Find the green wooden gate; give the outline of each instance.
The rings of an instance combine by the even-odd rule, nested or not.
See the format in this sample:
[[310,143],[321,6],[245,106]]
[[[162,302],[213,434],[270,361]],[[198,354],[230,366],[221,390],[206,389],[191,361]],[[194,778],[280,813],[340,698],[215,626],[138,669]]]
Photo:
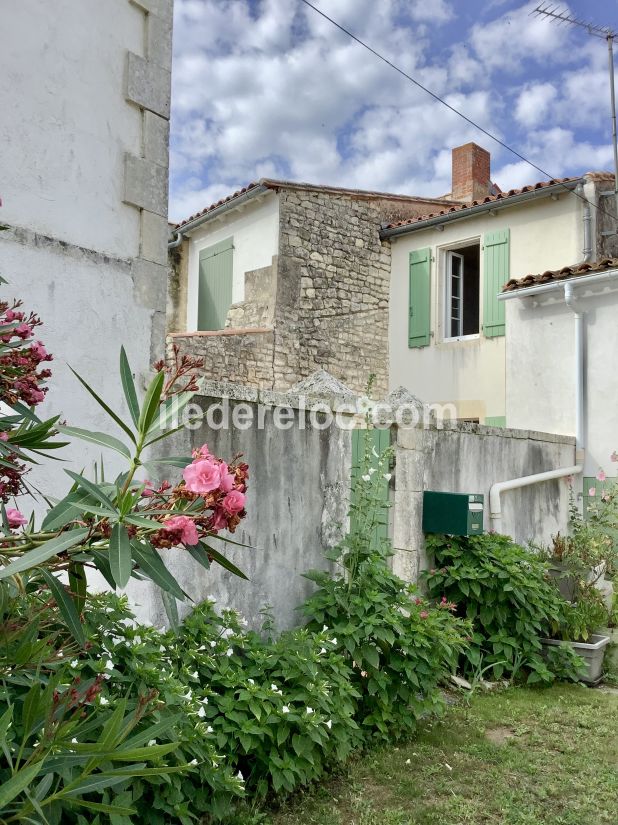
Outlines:
[[[372,467],[377,469],[378,461],[375,454],[379,456],[390,446],[390,429],[354,429],[352,433],[351,501],[353,505],[358,502],[359,492],[358,487],[366,452],[368,451],[368,458],[364,468],[365,472]],[[379,509],[377,516],[377,524],[371,541],[378,542],[388,538],[388,520],[389,480],[381,477],[379,489],[381,499],[385,505]],[[358,516],[352,511],[350,523],[350,532],[355,534],[359,529]]]
[[199,252],[198,318],[198,330],[218,330],[224,328],[228,311],[232,303],[233,261],[233,239],[229,238]]

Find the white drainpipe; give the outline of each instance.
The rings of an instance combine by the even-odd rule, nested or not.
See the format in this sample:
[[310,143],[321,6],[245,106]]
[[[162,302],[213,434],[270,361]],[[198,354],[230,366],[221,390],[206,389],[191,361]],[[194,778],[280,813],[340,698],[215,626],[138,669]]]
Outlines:
[[532,485],[534,484],[577,475],[583,471],[583,464],[578,464],[573,466],[539,473],[502,482],[495,483],[491,486],[489,495],[490,507],[490,516],[492,529],[498,533],[502,533],[502,520],[501,493],[505,491]]
[[583,454],[586,436],[584,314],[576,305],[574,291],[577,286],[612,280],[618,277],[618,270],[609,270],[604,272],[579,277],[563,281],[558,281],[501,294],[499,300],[513,299],[563,289],[566,306],[574,313],[575,329],[574,333],[575,361],[574,365],[576,406],[575,412],[576,426],[576,444],[578,463],[572,466],[548,471],[493,484],[490,489],[490,516],[493,531],[502,532],[502,518],[501,493],[508,490],[516,489],[534,484],[580,474],[583,470]]

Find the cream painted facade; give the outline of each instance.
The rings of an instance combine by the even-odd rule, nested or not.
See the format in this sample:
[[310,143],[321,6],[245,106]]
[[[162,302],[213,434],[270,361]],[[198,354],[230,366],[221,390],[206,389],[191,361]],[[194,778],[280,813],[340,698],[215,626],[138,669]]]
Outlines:
[[[524,290],[515,292],[506,302],[508,333],[506,348],[506,413],[509,426],[573,435],[575,428],[576,397],[574,313],[565,305],[563,289],[559,288],[546,293],[527,297]],[[613,360],[618,349],[618,278],[605,284],[586,284],[584,277],[574,289],[578,309],[584,313],[585,367],[584,440],[585,454],[584,477],[594,477],[601,467],[610,478],[617,475],[617,465],[609,458],[618,447],[618,377]]]
[[227,212],[218,219],[214,218],[191,232],[188,253],[188,286],[187,290],[186,331],[191,332],[198,330],[198,306],[199,264],[200,252],[222,241],[233,239],[233,250],[232,303],[236,304],[245,300],[245,276],[247,272],[272,265],[274,256],[278,255],[279,239],[279,195],[275,192],[269,192],[261,197]]
[[[458,417],[484,421],[507,416],[507,424],[511,426],[506,399],[506,342],[511,334],[509,317],[506,322],[506,336],[489,338],[483,335],[483,240],[486,234],[508,229],[510,233],[509,248],[509,277],[521,277],[581,260],[583,244],[582,202],[574,193],[565,191],[557,196],[533,197],[518,204],[497,203],[496,208],[464,217],[458,215],[437,227],[415,228],[404,234],[391,237],[392,263],[390,292],[389,347],[390,387],[405,386],[428,403],[455,403]],[[446,252],[473,243],[480,243],[480,334],[447,340],[446,278]],[[409,286],[410,252],[426,248],[431,250],[431,335],[429,346],[409,348],[408,342]],[[523,420],[518,426],[533,428],[531,421]],[[536,347],[536,342],[531,335],[529,347]],[[553,425],[541,429],[557,431]]]

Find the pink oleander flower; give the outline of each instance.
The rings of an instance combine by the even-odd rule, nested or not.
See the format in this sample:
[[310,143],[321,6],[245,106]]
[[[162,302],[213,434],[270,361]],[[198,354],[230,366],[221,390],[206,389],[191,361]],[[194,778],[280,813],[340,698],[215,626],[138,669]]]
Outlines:
[[425,619],[428,618],[429,614],[427,611],[421,611],[419,615],[421,619]]
[[14,335],[24,340],[34,335],[32,328],[29,324],[25,323],[20,323],[13,331],[13,335]]
[[203,444],[200,448],[193,450],[192,455],[195,460],[214,458],[210,452],[207,444]]
[[601,468],[596,475],[596,479],[601,482],[604,482],[606,479],[606,474]]
[[31,350],[39,361],[47,361],[52,360],[52,356],[48,353],[42,342],[38,341],[31,345]]
[[618,462],[618,452],[616,451],[615,451],[611,454],[610,458],[612,462]]
[[164,529],[171,532],[179,531],[179,539],[182,544],[192,546],[197,544],[199,540],[197,529],[193,520],[186,516],[175,516],[165,520],[163,527]]
[[233,490],[227,494],[223,500],[222,505],[223,509],[232,515],[235,515],[242,511],[245,505],[245,495],[241,492],[237,490]]
[[154,489],[153,485],[151,481],[147,479],[143,481],[144,487],[142,493],[142,497],[150,497],[154,495]]
[[596,495],[596,488],[594,487],[590,487],[588,491],[588,496],[591,497],[595,497]]
[[219,466],[220,466],[220,487],[223,492],[228,493],[232,491],[234,486],[235,480],[235,476],[229,472],[228,466],[225,462],[221,462]]
[[4,432],[0,432],[0,440],[5,441],[7,441],[9,436],[7,432],[3,431]]
[[224,511],[219,509],[213,515],[211,519],[211,525],[212,529],[216,531],[226,529],[228,525],[228,520],[229,516]]
[[198,459],[186,467],[183,472],[183,477],[188,491],[200,494],[208,493],[216,489],[220,486],[221,478],[220,466],[209,459]]
[[22,526],[27,523],[27,520],[20,511],[14,508],[6,508],[6,515],[9,527],[13,529]]

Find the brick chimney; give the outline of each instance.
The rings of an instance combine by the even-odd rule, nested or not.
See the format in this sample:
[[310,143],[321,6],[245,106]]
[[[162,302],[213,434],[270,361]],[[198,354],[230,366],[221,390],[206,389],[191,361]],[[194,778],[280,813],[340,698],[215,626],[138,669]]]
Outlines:
[[473,142],[452,149],[452,188],[451,197],[455,200],[470,202],[476,200],[481,200],[490,194],[491,185],[490,172],[490,153]]

